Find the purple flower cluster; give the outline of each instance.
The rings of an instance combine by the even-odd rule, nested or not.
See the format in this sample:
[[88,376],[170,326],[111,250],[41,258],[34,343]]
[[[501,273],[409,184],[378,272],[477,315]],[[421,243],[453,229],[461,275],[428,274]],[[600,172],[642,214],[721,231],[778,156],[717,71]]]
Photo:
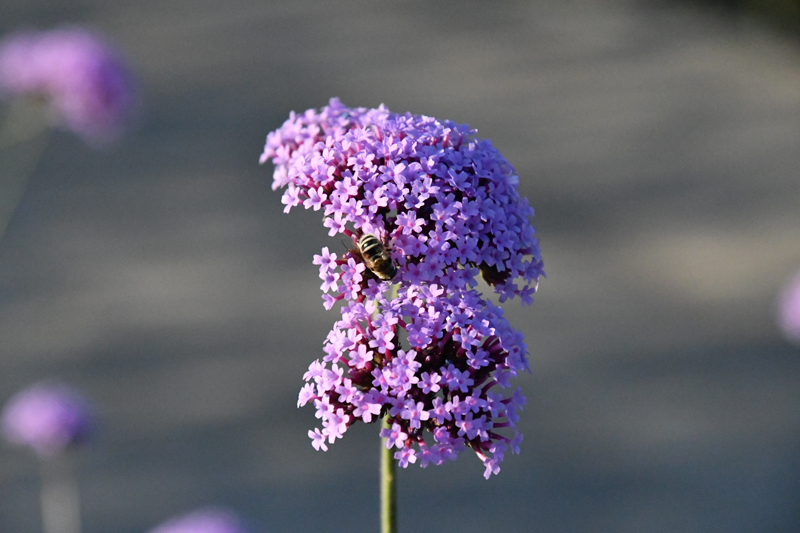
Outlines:
[[789,282],[783,290],[780,297],[779,306],[779,324],[786,338],[793,342],[800,344],[800,272],[798,272]]
[[180,517],[172,519],[150,531],[150,533],[245,533],[245,529],[239,518],[232,512],[224,509],[214,508],[204,508]]
[[94,34],[82,28],[62,28],[48,31],[19,33],[7,37],[0,42],[0,95],[11,97],[25,96],[43,99],[49,107],[53,120],[93,143],[111,140],[119,135],[131,109],[133,98],[132,80],[129,71],[114,51]]
[[2,430],[7,440],[14,444],[30,446],[41,456],[46,457],[55,455],[71,445],[80,444],[88,439],[93,429],[93,418],[88,403],[82,395],[75,390],[61,384],[40,383],[18,393],[9,400],[2,413]]
[[309,432],[314,448],[324,450],[358,420],[370,423],[387,414],[390,428],[380,431],[402,467],[418,461],[422,467],[452,460],[467,447],[473,449],[485,464],[485,478],[497,473],[507,448],[517,454],[522,437],[515,426],[525,400],[519,389],[509,392],[509,380],[528,367],[523,336],[504,319],[502,310],[477,291],[479,272],[499,296],[501,302],[519,295],[524,305],[530,304],[543,270],[535,231],[530,222],[534,210],[517,193],[518,175],[489,141],[476,139],[470,127],[423,116],[393,114],[383,106],[377,109],[349,108],[334,98],[326,108],[291,115],[281,128],[269,134],[261,162],[271,159],[275,165],[273,189],[287,187],[282,199],[287,213],[294,205],[323,211],[323,223],[330,235],[345,234],[355,242],[364,234],[375,235],[385,244],[397,268],[397,276],[386,282],[373,273],[356,247],[340,257],[326,248],[313,261],[319,266],[325,308],[330,309],[340,302],[341,316],[326,339],[323,358],[310,364],[297,405],[312,402],[323,427]]

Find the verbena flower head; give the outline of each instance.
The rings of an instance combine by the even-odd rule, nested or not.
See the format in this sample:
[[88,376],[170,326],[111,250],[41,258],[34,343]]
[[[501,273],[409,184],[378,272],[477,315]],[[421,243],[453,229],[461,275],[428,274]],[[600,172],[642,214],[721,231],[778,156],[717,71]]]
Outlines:
[[80,28],[61,28],[48,31],[13,34],[0,41],[0,95],[7,97],[23,96],[43,99],[49,107],[54,122],[76,133],[92,143],[108,141],[117,137],[130,113],[133,102],[133,91],[131,74],[116,52],[90,31]]
[[240,519],[232,512],[228,510],[216,508],[204,508],[180,517],[174,518],[150,531],[150,533],[247,533]]
[[79,392],[62,384],[40,383],[18,393],[7,402],[2,413],[2,428],[5,438],[13,444],[28,446],[44,457],[56,455],[68,447],[82,443],[90,437],[93,427],[93,417],[88,402]]
[[376,109],[348,108],[334,98],[326,108],[291,115],[281,128],[269,134],[261,162],[271,159],[275,165],[273,189],[287,187],[282,199],[286,212],[298,205],[321,211],[330,235],[344,234],[354,241],[366,233],[379,237],[389,251],[398,271],[392,280],[382,280],[372,272],[357,249],[338,254],[325,249],[313,261],[319,266],[325,308],[340,306],[341,320],[336,322],[324,345],[325,356],[310,365],[297,405],[314,404],[322,427],[309,432],[314,448],[325,450],[356,421],[373,422],[388,413],[391,429],[381,431],[402,467],[418,461],[421,467],[454,459],[466,447],[472,448],[484,462],[486,478],[496,473],[507,449],[517,454],[522,437],[515,425],[525,400],[519,389],[511,390],[509,380],[528,366],[523,336],[509,325],[501,310],[477,290],[479,272],[503,301],[519,296],[524,305],[530,304],[543,268],[531,219],[534,210],[517,194],[518,174],[488,140],[477,139],[470,127],[423,116],[393,114],[383,106]]
[[783,290],[780,297],[778,318],[780,326],[786,338],[796,343],[800,344],[800,271],[789,281]]

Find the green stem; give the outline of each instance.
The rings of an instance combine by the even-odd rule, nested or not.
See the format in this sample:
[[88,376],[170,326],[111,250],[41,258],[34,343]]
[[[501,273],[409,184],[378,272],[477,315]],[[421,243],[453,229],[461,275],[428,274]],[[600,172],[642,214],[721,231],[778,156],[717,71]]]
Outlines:
[[[381,519],[381,533],[397,533],[396,508],[396,463],[394,460],[392,450],[386,447],[386,439],[381,439]],[[383,428],[390,428],[387,415],[383,418],[382,425]]]
[[43,530],[47,533],[80,533],[81,529],[79,492],[74,472],[73,458],[69,452],[53,458],[42,460],[42,487],[41,498]]
[[49,130],[47,125],[44,107],[35,102],[25,101],[16,101],[10,108],[0,129],[0,239],[4,233],[8,224],[20,201],[27,186],[29,179],[36,167],[47,144]]

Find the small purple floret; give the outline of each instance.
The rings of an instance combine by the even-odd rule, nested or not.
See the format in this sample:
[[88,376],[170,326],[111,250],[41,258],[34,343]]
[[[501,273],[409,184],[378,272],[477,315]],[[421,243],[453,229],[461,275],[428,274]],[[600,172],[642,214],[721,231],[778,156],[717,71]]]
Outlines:
[[519,392],[509,391],[509,380],[528,368],[524,338],[504,319],[503,312],[478,290],[479,273],[502,301],[518,297],[528,306],[544,271],[532,222],[533,210],[517,190],[519,178],[513,168],[488,140],[477,139],[470,127],[428,117],[392,113],[387,109],[348,108],[335,98],[324,109],[291,115],[281,128],[269,133],[261,162],[272,160],[275,166],[273,189],[286,188],[282,199],[287,213],[294,206],[323,211],[323,224],[331,236],[344,235],[354,243],[364,234],[376,235],[384,244],[398,272],[389,282],[372,272],[360,254],[351,250],[339,258],[325,247],[313,260],[319,266],[325,309],[332,309],[339,301],[341,317],[325,341],[323,359],[312,362],[298,404],[314,403],[323,428],[308,432],[316,449],[333,442],[359,419],[368,423],[387,415],[390,429],[380,431],[403,468],[419,459],[420,466],[445,463],[470,446],[483,461],[488,475],[497,473],[509,442],[517,454],[521,437],[515,425],[523,403]]
[[170,520],[150,531],[149,533],[245,533],[246,531],[240,519],[232,512],[226,509],[212,508],[204,508],[183,516],[176,518]]
[[779,325],[787,339],[793,342],[800,344],[800,273],[797,273],[790,281],[782,292],[779,303]]
[[6,439],[16,445],[29,446],[42,456],[46,457],[56,455],[67,447],[85,442],[91,435],[93,427],[93,417],[87,401],[80,393],[62,384],[51,384],[41,383],[33,386],[13,396],[6,404],[2,414],[2,430]]
[[12,34],[0,41],[0,95],[6,98],[24,96],[43,99],[49,107],[54,122],[76,133],[91,143],[105,142],[114,139],[120,134],[133,106],[134,94],[131,74],[116,52],[90,31],[75,26],[47,31]]

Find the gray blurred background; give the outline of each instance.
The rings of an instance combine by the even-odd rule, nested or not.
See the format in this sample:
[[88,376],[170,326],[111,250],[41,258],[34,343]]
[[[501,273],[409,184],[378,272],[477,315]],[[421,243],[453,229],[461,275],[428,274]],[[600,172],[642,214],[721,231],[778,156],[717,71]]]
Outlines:
[[[378,527],[378,427],[357,424],[326,453],[314,452],[306,433],[316,424],[312,408],[296,409],[297,391],[337,314],[323,310],[313,253],[342,245],[321,227],[319,212],[283,214],[279,194],[270,190],[272,166],[256,164],[266,135],[294,111],[323,106],[334,95],[350,106],[378,106],[467,123],[493,142],[519,171],[521,191],[536,209],[546,273],[534,306],[505,305],[511,321],[526,334],[533,373],[518,380],[529,401],[520,423],[525,436],[521,455],[507,457],[500,475],[486,481],[479,460],[468,452],[447,466],[399,472],[399,531],[520,532],[800,532],[800,349],[783,341],[774,324],[776,293],[800,263],[800,47],[797,40],[746,20],[680,3],[638,0],[484,1],[136,0],[2,0],[0,32],[72,22],[94,26],[117,43],[141,77],[143,110],[138,129],[113,148],[96,152],[68,133],[54,135],[0,244],[0,402],[36,380],[57,377],[81,387],[93,399],[102,420],[98,441],[77,456],[85,533],[141,533],[169,516],[211,503],[229,506],[250,520],[255,532],[376,531]],[[37,463],[27,451],[0,445],[0,532],[39,532]]]

